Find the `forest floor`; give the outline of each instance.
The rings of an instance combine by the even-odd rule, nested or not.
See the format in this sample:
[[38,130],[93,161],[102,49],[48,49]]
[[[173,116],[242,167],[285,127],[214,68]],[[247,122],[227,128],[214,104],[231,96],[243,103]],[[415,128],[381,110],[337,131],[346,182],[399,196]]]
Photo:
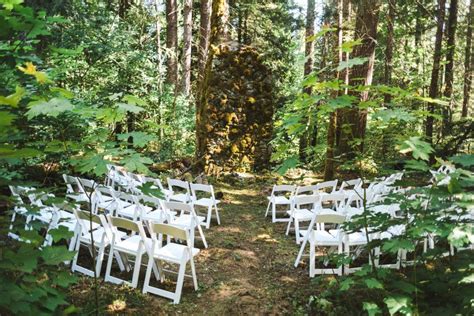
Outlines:
[[[318,286],[308,277],[308,267],[305,262],[295,269],[293,265],[299,248],[295,243],[294,235],[285,236],[286,223],[272,223],[270,217],[264,218],[267,202],[266,197],[271,184],[259,183],[252,181],[239,180],[234,184],[215,184],[216,190],[222,192],[224,196],[219,206],[221,222],[220,226],[213,220],[210,230],[203,230],[210,248],[203,249],[201,241],[197,239],[197,246],[202,250],[195,259],[199,286],[199,291],[194,291],[191,279],[186,277],[180,304],[174,305],[169,300],[149,294],[145,295],[140,293],[145,269],[143,266],[138,290],[132,290],[125,286],[118,286],[100,281],[100,303],[103,312],[122,314],[197,314],[220,315],[302,314],[310,296],[317,294]],[[71,291],[70,300],[84,312],[91,311],[94,305],[93,294],[91,290],[92,279],[84,277]]]

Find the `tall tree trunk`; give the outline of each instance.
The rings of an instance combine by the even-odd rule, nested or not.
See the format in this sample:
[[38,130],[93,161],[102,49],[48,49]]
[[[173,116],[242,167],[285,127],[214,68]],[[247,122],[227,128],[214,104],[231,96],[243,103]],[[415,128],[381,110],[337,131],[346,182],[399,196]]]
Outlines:
[[[440,70],[440,65],[442,52],[441,51],[442,47],[443,31],[445,16],[445,0],[438,0],[437,25],[433,61],[433,66],[431,75],[431,79],[429,91],[429,97],[434,99],[438,97],[438,89]],[[426,135],[428,142],[433,143],[433,131],[434,119],[432,116],[428,116],[426,120]],[[428,110],[430,114],[434,114],[435,110],[435,105],[432,103],[428,103]]]
[[456,36],[457,21],[458,7],[458,0],[451,0],[450,4],[447,31],[448,36],[447,41],[446,66],[445,67],[445,83],[444,96],[449,102],[449,106],[443,109],[443,123],[442,134],[446,136],[449,132],[451,123],[451,115],[453,107],[453,102],[452,97],[453,93],[454,71],[455,38]]
[[177,0],[166,0],[166,18],[167,22],[166,33],[166,38],[167,56],[168,54],[167,63],[167,75],[166,82],[169,84],[174,85],[175,89],[176,89],[178,81],[178,67],[177,58],[178,36],[178,25]]
[[[355,33],[355,39],[361,39],[363,44],[356,46],[353,52],[353,58],[368,58],[367,62],[361,65],[357,65],[352,68],[350,82],[350,86],[370,86],[372,83],[375,58],[375,51],[380,4],[380,0],[362,0],[357,2]],[[344,154],[349,159],[355,158],[356,154],[363,151],[365,133],[367,117],[367,110],[359,110],[357,105],[350,108],[343,109],[341,117],[341,126],[347,125],[349,128],[342,131],[339,143],[338,150],[340,154]],[[355,92],[350,92],[359,98],[360,102],[365,102],[368,98],[368,90],[361,93]]]
[[207,124],[207,104],[209,79],[211,75],[214,52],[222,41],[222,30],[227,23],[228,15],[228,5],[227,0],[213,0],[212,5],[211,24],[209,46],[210,47],[205,67],[203,79],[200,83],[197,93],[196,102],[196,161],[197,167],[202,168],[202,160],[206,153],[207,133],[208,135]]
[[474,59],[472,47],[472,37],[474,25],[474,14],[473,10],[474,4],[474,0],[471,0],[470,3],[468,16],[467,21],[466,41],[465,56],[464,66],[465,70],[464,77],[463,102],[462,109],[462,117],[467,117],[468,113],[470,98],[470,92],[472,87],[473,69],[473,63],[472,65]]
[[[191,60],[192,38],[192,12],[193,0],[184,0],[183,17],[184,28],[183,29],[183,46],[182,69],[183,74],[182,77],[182,82],[181,91],[183,95],[188,96],[190,92],[191,80]],[[189,106],[192,108],[192,104],[190,102]]]
[[[332,180],[334,177],[334,158],[336,135],[337,124],[338,124],[337,120],[338,116],[336,110],[330,114],[328,126],[327,139],[327,146],[325,163],[324,178],[326,180]],[[335,63],[340,64],[343,60],[342,44],[343,40],[342,24],[343,22],[343,0],[337,0],[337,45],[334,45],[333,52],[335,57]],[[340,72],[338,70],[335,75],[335,79],[339,80],[340,76]],[[337,97],[339,93],[338,91],[333,91],[332,97]]]
[[211,0],[201,0],[200,7],[200,31],[199,50],[198,71],[199,69],[198,78],[199,78],[198,83],[198,87],[200,81],[201,83],[204,73],[207,59],[208,55],[209,45],[210,29],[211,25]]
[[[385,63],[384,84],[389,86],[391,85],[393,65],[393,57],[394,35],[394,25],[396,0],[388,0],[388,4],[389,8],[387,18],[387,41],[385,51]],[[391,96],[388,92],[384,97],[384,102],[387,106],[391,101]]]
[[[346,22],[350,25],[352,13],[352,5],[351,0],[347,0],[343,2],[345,2],[346,18]],[[349,86],[350,71],[349,67],[345,70],[345,74],[344,83]],[[345,58],[346,62],[348,62],[350,58],[350,52],[346,52],[345,54]],[[350,39],[350,34],[349,30],[346,31],[347,35],[346,34],[348,42]],[[348,92],[348,88],[345,88],[345,92],[343,93],[347,94]]]
[[[314,39],[310,38],[314,36],[315,10],[315,0],[308,0],[307,5],[306,25],[305,38],[305,53],[306,61],[304,65],[304,77],[308,76],[313,71],[314,59]],[[308,119],[304,118],[304,124],[306,124],[306,129],[304,133],[300,136],[299,145],[299,155],[300,161],[305,162],[307,157],[306,151],[308,146],[309,138],[311,137],[310,132],[310,125],[311,123],[308,114]],[[307,87],[303,89],[303,93],[311,94],[312,87]]]
[[160,0],[155,0],[156,20],[155,24],[156,26],[156,47],[158,66],[158,76],[157,81],[159,97],[158,101],[157,114],[157,122],[160,127],[159,130],[159,140],[163,139],[164,133],[162,121],[161,108],[162,107],[163,83],[162,77],[163,73],[163,68],[162,70],[163,63],[161,37],[161,25],[159,17],[159,12]]

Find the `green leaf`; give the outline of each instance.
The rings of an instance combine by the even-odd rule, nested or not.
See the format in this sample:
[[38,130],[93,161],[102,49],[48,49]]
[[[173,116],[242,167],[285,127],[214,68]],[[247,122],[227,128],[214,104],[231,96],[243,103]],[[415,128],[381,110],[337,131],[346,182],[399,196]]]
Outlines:
[[68,261],[74,258],[75,253],[73,252],[68,251],[68,249],[64,246],[49,246],[51,247],[47,247],[43,248],[41,252],[41,256],[45,264],[50,265],[57,265],[65,261]]
[[12,147],[14,146],[9,145],[1,146],[0,144],[0,159],[15,158],[29,158],[38,156],[42,154],[42,152],[32,148],[19,148],[19,149]]
[[110,161],[105,159],[103,154],[89,154],[91,155],[82,156],[75,158],[71,160],[71,164],[73,164],[80,173],[86,173],[93,172],[97,176],[103,175],[107,173],[107,164],[111,163]]
[[4,128],[8,126],[10,126],[13,121],[17,116],[7,111],[0,111],[0,127]]
[[57,228],[53,229],[48,232],[53,238],[53,242],[57,242],[63,239],[65,240],[69,240],[74,234],[73,232],[69,231],[70,230],[66,227],[64,226],[60,226]]
[[133,143],[134,146],[137,147],[142,148],[146,146],[150,142],[156,139],[157,138],[153,135],[143,132],[132,132],[130,133],[118,134],[117,137],[120,140],[126,140],[130,137],[132,137]]
[[140,186],[138,186],[138,188],[143,194],[159,198],[164,198],[163,192],[158,188],[151,182],[147,182]]
[[349,289],[355,282],[353,279],[348,278],[340,282],[340,291],[345,291]]
[[128,103],[129,104],[142,106],[146,106],[146,102],[135,96],[131,95],[125,95],[122,99],[122,101],[124,101]]
[[67,99],[70,99],[74,97],[74,94],[70,91],[66,89],[58,87],[52,87],[49,89],[53,92],[56,92],[63,97]]
[[384,300],[385,304],[386,304],[389,311],[390,315],[394,315],[398,312],[402,314],[411,314],[411,300],[409,297],[403,296],[392,296],[385,299]]
[[134,153],[134,154],[122,158],[121,162],[128,171],[132,172],[136,171],[140,173],[145,173],[145,174],[149,172],[148,168],[145,166],[148,164],[152,164],[153,162],[150,158],[142,156],[138,153]]
[[414,158],[416,159],[429,160],[429,154],[433,152],[434,151],[430,144],[424,141],[419,137],[415,136],[413,136],[403,142],[399,147],[399,151],[404,154],[411,152],[412,152]]
[[369,58],[365,57],[355,57],[357,58],[348,59],[350,60],[340,62],[337,68],[336,67],[336,71],[341,71],[347,68],[352,68],[352,67],[357,65],[361,65],[367,62]]
[[341,47],[342,51],[345,52],[349,53],[352,52],[354,47],[362,44],[362,40],[360,39],[358,39],[354,41],[348,41],[343,43]]
[[381,309],[379,308],[377,304],[370,302],[363,302],[363,310],[365,310],[368,314],[370,316],[374,316],[382,313]]
[[294,168],[299,164],[299,161],[297,157],[295,156],[287,158],[277,169],[277,172],[282,175],[284,175],[289,169]]
[[413,159],[406,161],[405,166],[408,169],[420,171],[427,171],[430,169],[428,165],[425,161],[417,160],[411,160]]
[[144,111],[144,108],[137,106],[133,104],[126,103],[122,103],[118,102],[120,103],[116,103],[118,109],[123,112],[139,113],[142,111]]
[[76,283],[79,278],[75,275],[68,271],[60,271],[53,280],[52,280],[54,284],[64,288]]
[[35,101],[29,103],[30,109],[26,114],[29,120],[40,115],[44,115],[53,117],[57,117],[58,115],[67,111],[71,111],[74,109],[74,105],[68,100],[63,98],[53,98],[48,101]]
[[2,3],[4,8],[9,11],[11,11],[14,7],[15,6],[20,4],[23,3],[23,0],[2,0],[0,3]]
[[464,155],[459,155],[451,157],[450,160],[455,163],[467,168],[473,166],[474,166],[474,155],[472,154],[462,154]]
[[379,289],[383,289],[383,285],[376,279],[372,278],[367,278],[369,279],[365,279],[364,282],[369,289],[373,289],[375,288]]
[[12,107],[17,107],[19,102],[26,93],[26,90],[23,88],[19,86],[17,86],[14,93],[6,97],[0,96],[0,105],[8,105]]

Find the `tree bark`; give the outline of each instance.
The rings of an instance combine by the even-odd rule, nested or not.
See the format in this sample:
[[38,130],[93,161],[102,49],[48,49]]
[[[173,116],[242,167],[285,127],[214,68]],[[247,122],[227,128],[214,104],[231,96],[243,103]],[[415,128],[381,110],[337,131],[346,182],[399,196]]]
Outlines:
[[[308,0],[307,3],[306,28],[305,35],[305,53],[306,61],[304,65],[304,75],[305,77],[312,73],[314,64],[314,39],[308,40],[310,38],[314,35],[315,11],[315,0]],[[300,136],[299,145],[299,157],[301,162],[305,162],[307,159],[307,149],[311,132],[311,128],[310,127],[311,123],[308,114],[308,118],[303,118],[304,122],[306,126],[305,132]],[[303,89],[303,93],[311,94],[312,87],[307,87]],[[317,132],[316,122],[313,125]]]
[[[227,23],[228,13],[228,5],[227,0],[213,0],[212,5],[211,24],[209,46],[210,47],[205,67],[203,79],[200,83],[197,93],[196,102],[196,160],[200,162],[206,153],[207,133],[207,111],[208,107],[207,103],[208,93],[208,83],[211,75],[213,59],[215,52],[222,40],[222,30]],[[197,167],[202,169],[203,164],[198,162]]]
[[159,0],[155,0],[156,20],[155,24],[156,26],[156,47],[158,66],[158,75],[157,82],[159,97],[158,101],[157,114],[157,121],[159,126],[160,126],[159,130],[159,134],[158,136],[160,140],[163,139],[164,133],[162,121],[161,109],[162,105],[163,85],[162,77],[163,71],[162,67],[163,63],[162,53],[161,34],[161,25],[159,17],[159,8],[160,2]]
[[[384,84],[390,86],[392,81],[393,59],[394,34],[394,25],[396,0],[388,0],[388,4],[389,8],[388,7],[387,24],[387,41],[385,51],[385,61]],[[391,101],[391,94],[388,93],[384,95],[384,104],[387,106]]]
[[448,23],[447,28],[447,51],[446,55],[445,78],[445,82],[444,97],[448,100],[449,104],[448,107],[443,108],[443,123],[442,134],[447,135],[450,130],[452,110],[453,108],[453,100],[452,98],[453,92],[454,72],[453,74],[454,65],[455,43],[457,24],[458,4],[458,0],[451,0],[450,4],[449,13]]
[[[337,126],[338,122],[337,123],[338,116],[336,110],[335,112],[330,113],[327,136],[327,144],[325,164],[324,177],[325,180],[332,180],[334,177],[334,158],[336,135]],[[342,23],[343,25],[343,0],[337,0],[337,45],[335,45],[333,50],[334,52],[335,60],[336,64],[340,64],[343,60],[342,44],[343,40]],[[340,73],[338,70],[335,75],[335,79],[338,80],[340,79]],[[337,90],[333,92],[332,97],[335,98],[338,96],[339,92]]]
[[[191,64],[192,42],[192,12],[193,0],[184,0],[183,17],[183,21],[184,25],[183,30],[183,49],[182,64],[182,68],[183,76],[182,74],[181,92],[183,95],[188,96],[190,92],[191,82]],[[192,108],[192,104],[190,102],[189,106]]]
[[[375,51],[378,21],[380,6],[380,0],[362,0],[357,2],[357,7],[355,31],[355,39],[361,39],[363,44],[356,46],[353,52],[353,58],[368,58],[368,61],[361,65],[357,65],[352,68],[350,82],[350,86],[370,86],[372,83],[375,58]],[[338,149],[339,154],[344,154],[349,159],[355,158],[356,154],[363,151],[367,117],[367,110],[360,110],[357,105],[341,110],[341,126],[345,125],[349,128],[343,130],[341,134]],[[368,98],[368,90],[361,93],[355,92],[349,92],[358,97],[360,102],[365,102]]]
[[[433,66],[431,75],[431,79],[429,91],[429,97],[435,99],[438,97],[438,89],[440,69],[440,65],[442,52],[441,51],[442,47],[443,31],[445,16],[445,0],[438,0],[437,25],[433,61]],[[434,119],[432,116],[428,116],[426,120],[426,136],[429,143],[433,143],[433,131]],[[428,103],[428,110],[430,114],[434,114],[435,110],[435,105],[432,103]]]
[[174,85],[175,89],[176,89],[178,81],[178,66],[177,59],[178,37],[178,27],[177,0],[166,0],[166,17],[167,21],[166,34],[167,59],[167,73],[166,82],[169,84]]
[[464,77],[463,102],[462,109],[462,117],[467,117],[469,108],[470,94],[472,86],[473,70],[473,66],[472,64],[474,59],[472,47],[472,37],[474,25],[474,14],[473,10],[474,4],[474,0],[471,0],[470,3],[468,16],[467,21],[466,42],[465,55],[464,66],[465,70]]
[[198,84],[202,81],[206,65],[208,55],[209,45],[210,30],[211,24],[211,0],[201,0],[200,7],[200,32],[199,51],[198,70],[199,68],[198,79],[199,77]]

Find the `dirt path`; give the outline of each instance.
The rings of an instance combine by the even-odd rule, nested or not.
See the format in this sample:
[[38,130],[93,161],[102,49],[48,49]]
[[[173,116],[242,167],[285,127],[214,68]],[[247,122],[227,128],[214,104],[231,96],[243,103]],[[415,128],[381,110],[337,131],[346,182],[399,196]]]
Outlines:
[[[221,225],[213,221],[209,230],[204,230],[209,245],[209,249],[203,249],[196,259],[196,265],[200,290],[195,292],[190,281],[186,279],[180,305],[172,305],[168,300],[151,295],[129,294],[117,295],[102,299],[104,304],[109,304],[108,309],[133,314],[151,313],[227,315],[298,314],[308,301],[309,296],[316,293],[317,285],[311,285],[306,264],[294,269],[293,264],[299,248],[294,241],[294,236],[285,236],[286,223],[272,224],[270,217],[265,220],[266,197],[261,191],[262,185],[243,185],[238,186],[216,185],[217,191],[223,191],[224,197],[220,205]],[[125,302],[126,308],[110,306],[116,297]],[[109,284],[103,284],[104,288],[109,288]]]

